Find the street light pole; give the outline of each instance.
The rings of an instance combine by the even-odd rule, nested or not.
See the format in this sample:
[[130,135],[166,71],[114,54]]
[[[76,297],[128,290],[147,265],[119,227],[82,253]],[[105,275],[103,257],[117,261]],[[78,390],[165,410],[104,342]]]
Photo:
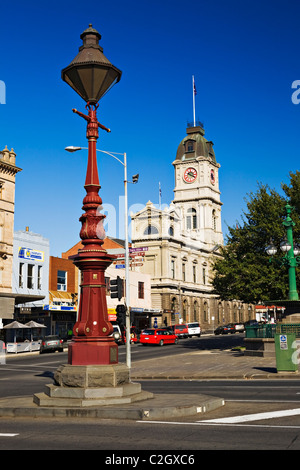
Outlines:
[[286,206],[286,215],[287,213],[286,220],[282,223],[286,227],[287,235],[287,240],[291,248],[287,252],[286,256],[287,256],[288,265],[289,285],[289,300],[299,300],[299,296],[297,291],[296,278],[296,268],[298,264],[294,252],[293,231],[293,227],[295,224],[292,219],[290,214],[291,214],[292,207],[288,203]]
[[[293,236],[293,228],[295,225],[291,217],[292,206],[287,203],[285,207],[286,213],[286,218],[283,223],[286,228],[286,232],[287,236],[285,240],[280,244],[280,249],[286,254],[282,260],[278,261],[281,265],[285,265],[288,267],[289,285],[289,292],[288,296],[289,300],[294,301],[298,301],[299,297],[297,289],[296,276],[296,267],[300,265],[300,260],[298,255],[300,254],[300,249],[298,245],[294,245]],[[272,242],[266,249],[267,254],[272,257],[276,254],[277,250],[276,246]]]
[[34,395],[34,402],[40,406],[71,407],[79,408],[118,404],[127,404],[154,396],[141,390],[140,384],[131,383],[129,377],[130,370],[127,365],[118,363],[118,347],[112,335],[113,327],[108,317],[106,293],[105,272],[115,257],[107,252],[103,246],[105,235],[103,224],[105,217],[99,210],[102,200],[99,194],[100,186],[97,167],[96,144],[98,137],[98,128],[110,131],[99,123],[97,117],[98,102],[111,87],[121,79],[121,72],[103,55],[103,49],[99,44],[101,34],[90,25],[81,35],[82,44],[77,55],[67,67],[62,70],[62,79],[75,90],[86,103],[87,115],[73,109],[73,111],[87,121],[86,134],[88,141],[88,160],[85,184],[86,195],[83,200],[83,213],[80,218],[81,224],[80,237],[83,242],[76,255],[70,257],[81,272],[80,301],[77,320],[73,329],[73,336],[68,351],[68,364],[60,365],[54,375],[55,385],[44,394]]
[[[96,151],[109,155],[115,159],[124,166],[124,205],[125,233],[125,295],[126,317],[125,332],[126,330],[126,363],[129,369],[131,368],[131,358],[130,335],[130,294],[129,271],[129,250],[128,227],[128,196],[127,185],[129,181],[127,179],[127,153],[122,153],[112,152],[96,149]],[[88,149],[85,147],[81,147],[69,146],[64,149],[70,152],[74,152],[79,150]],[[134,175],[132,178],[134,183],[136,183],[139,175]],[[124,161],[115,156],[118,155],[123,155]]]
[[131,358],[130,335],[130,300],[129,295],[130,297],[129,280],[129,256],[128,233],[128,205],[127,182],[127,156],[124,152],[124,179],[125,211],[125,294],[126,316],[126,325],[125,323],[126,331],[126,357],[127,365],[130,370],[131,366]]
[[74,326],[72,342],[69,347],[68,363],[75,366],[106,365],[118,364],[118,349],[111,335],[113,328],[108,319],[104,274],[107,267],[112,263],[113,259],[103,248],[105,233],[103,226],[104,215],[98,212],[98,208],[103,204],[99,192],[100,188],[96,155],[96,145],[99,135],[98,128],[111,132],[99,122],[97,116],[98,102],[121,78],[122,72],[112,64],[105,56],[99,42],[102,35],[90,25],[81,35],[82,43],[78,53],[68,66],[63,69],[61,73],[62,78],[86,103],[87,115],[73,108],[73,111],[87,122],[86,135],[88,142],[88,160],[85,184],[86,195],[83,200],[83,206],[84,212],[79,219],[82,224],[80,232],[83,248],[79,250],[77,254],[71,257],[75,265],[80,269],[82,276],[80,299],[78,318]]

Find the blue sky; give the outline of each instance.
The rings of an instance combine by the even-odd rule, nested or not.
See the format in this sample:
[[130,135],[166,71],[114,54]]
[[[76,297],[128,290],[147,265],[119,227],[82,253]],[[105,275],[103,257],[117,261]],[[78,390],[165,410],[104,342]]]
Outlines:
[[[129,186],[129,205],[131,209],[140,208],[149,200],[158,205],[160,181],[162,190],[162,204],[169,204],[173,198],[174,180],[173,162],[179,142],[186,136],[186,123],[193,119],[192,96],[192,74],[197,87],[196,118],[204,122],[206,139],[213,141],[217,161],[222,165],[219,171],[222,208],[223,231],[240,220],[246,194],[256,190],[258,181],[280,190],[281,183],[289,180],[289,172],[299,169],[300,140],[300,105],[292,103],[292,82],[300,79],[299,30],[300,4],[298,0],[189,0],[113,1],[91,0],[86,3],[67,0],[44,2],[18,0],[1,4],[0,55],[0,78],[6,85],[5,104],[0,104],[0,148],[14,148],[17,155],[17,164],[23,171],[16,176],[15,230],[24,230],[26,226],[50,240],[50,251],[53,256],[58,256],[79,241],[79,236],[87,158],[86,150],[69,155],[64,149],[68,145],[87,147],[85,121],[71,112],[73,107],[85,112],[83,100],[61,79],[61,71],[75,56],[81,43],[80,34],[92,23],[102,36],[100,44],[109,60],[123,72],[121,80],[100,102],[98,120],[113,131],[109,135],[101,130],[98,142],[98,149],[127,153],[129,175],[140,173],[139,184]],[[103,203],[123,208],[123,167],[110,157],[99,154],[98,163]],[[123,236],[123,225],[116,231],[115,236]]]

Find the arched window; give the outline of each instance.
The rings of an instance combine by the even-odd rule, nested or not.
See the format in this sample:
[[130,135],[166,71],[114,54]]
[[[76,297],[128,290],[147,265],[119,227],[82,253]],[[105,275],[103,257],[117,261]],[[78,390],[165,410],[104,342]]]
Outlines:
[[188,313],[188,304],[186,299],[185,299],[182,304],[182,312],[183,322],[187,322],[188,318],[187,319]]
[[173,258],[171,258],[170,264],[171,274],[171,278],[174,279],[175,279],[176,271],[175,259]]
[[196,209],[192,208],[189,208],[187,211],[186,223],[186,227],[188,230],[191,229],[197,229],[197,214]]
[[204,322],[208,322],[208,305],[206,301],[205,301],[203,305],[203,314]]
[[219,325],[224,319],[223,318],[223,307],[221,302],[219,302],[218,305],[218,316],[217,321]]
[[216,231],[217,219],[216,212],[214,208],[212,211],[212,228],[215,232]]
[[194,301],[193,308],[193,317],[194,317],[192,321],[198,321],[198,305],[197,301]]
[[158,230],[155,226],[151,225],[148,225],[145,230],[144,233],[144,235],[151,235],[158,234]]
[[234,305],[233,312],[233,321],[235,322],[239,321],[237,319],[237,305]]
[[171,300],[171,321],[174,322],[175,322],[175,313],[178,313],[179,311],[178,302],[175,296]]
[[178,308],[178,303],[176,297],[173,297],[171,301],[171,310],[175,313],[177,312]]
[[185,152],[193,152],[195,149],[195,141],[193,140],[187,140],[185,143]]
[[168,232],[170,237],[173,237],[174,235],[174,227],[172,226],[170,226]]

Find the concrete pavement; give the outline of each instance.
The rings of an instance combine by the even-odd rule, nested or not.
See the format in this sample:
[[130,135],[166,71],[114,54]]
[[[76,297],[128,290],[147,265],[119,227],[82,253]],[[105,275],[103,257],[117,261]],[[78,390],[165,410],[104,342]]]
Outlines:
[[132,380],[145,379],[180,379],[184,380],[219,379],[263,379],[298,378],[298,373],[290,372],[283,372],[277,373],[276,364],[276,359],[271,357],[244,356],[243,351],[238,350],[196,350],[173,356],[166,355],[158,359],[149,359],[133,362],[132,367],[131,376]]
[[[131,372],[131,382],[137,382],[144,379],[184,380],[219,379],[263,379],[300,378],[300,374],[293,372],[277,373],[275,358],[244,356],[243,352],[231,350],[216,350],[212,351],[202,350],[195,350],[176,355],[166,355],[160,358],[140,360],[133,362]],[[181,417],[201,414],[221,407],[226,403],[222,397],[213,397],[205,395],[185,395],[177,394],[175,390],[173,394],[155,394],[153,398],[130,404],[81,407],[45,407],[36,405],[33,401],[33,397],[23,397],[4,399],[0,399],[0,416],[23,417],[63,418],[74,417],[86,417],[143,420],[175,419]]]

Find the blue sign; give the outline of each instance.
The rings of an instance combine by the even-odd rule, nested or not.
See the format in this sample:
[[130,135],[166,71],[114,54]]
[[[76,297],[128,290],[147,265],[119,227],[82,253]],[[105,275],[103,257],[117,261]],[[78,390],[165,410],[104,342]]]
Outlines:
[[44,252],[42,251],[35,250],[28,248],[23,247],[19,247],[18,255],[19,257],[20,258],[35,261],[39,261],[43,262],[44,260]]
[[125,268],[125,264],[121,264],[119,265],[115,265],[115,268],[120,269]]

